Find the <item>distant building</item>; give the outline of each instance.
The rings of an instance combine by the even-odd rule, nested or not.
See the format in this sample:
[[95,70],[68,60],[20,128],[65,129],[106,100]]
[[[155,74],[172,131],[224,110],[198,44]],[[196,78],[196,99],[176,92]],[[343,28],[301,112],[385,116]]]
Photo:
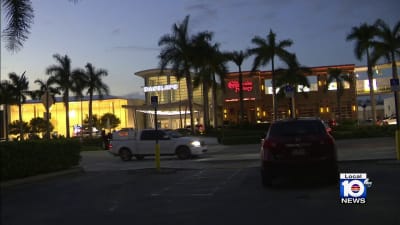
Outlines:
[[[349,84],[345,84],[343,95],[341,98],[341,109],[338,109],[336,98],[336,83],[331,83],[327,88],[328,68],[337,68],[342,70],[346,74],[354,77],[354,64],[340,65],[316,67],[310,67],[311,73],[306,76],[310,84],[310,88],[304,88],[302,93],[299,87],[298,93],[295,95],[296,117],[318,117],[324,120],[339,119],[338,111],[341,110],[341,119],[357,120],[356,93],[355,81]],[[254,123],[269,122],[273,120],[272,93],[272,71],[260,71],[256,72],[246,71],[242,72],[243,78],[244,106],[244,119],[249,123]],[[225,123],[238,124],[240,113],[238,79],[239,73],[236,72],[227,74],[225,81],[225,88],[223,108],[223,116]],[[281,119],[289,117],[290,113],[290,99],[280,95],[278,98],[278,113],[277,118]]]
[[[136,116],[137,115],[144,114],[144,122],[145,126],[150,128],[155,126],[154,117],[154,107],[151,102],[151,96],[158,96],[157,116],[157,120],[158,127],[163,128],[175,129],[190,126],[190,114],[188,100],[186,80],[184,77],[179,79],[175,76],[172,70],[167,69],[162,72],[158,69],[151,69],[137,72],[134,74],[144,79],[143,91],[145,94],[145,106],[126,106],[129,108],[133,109]],[[194,87],[193,92],[193,103],[194,125],[204,125],[203,90],[203,86],[201,83],[198,87]],[[214,118],[211,111],[210,113],[210,120],[212,125],[214,122]],[[211,92],[207,94],[211,100]]]
[[[143,100],[126,99],[114,96],[105,96],[100,100],[98,96],[94,96],[92,109],[93,115],[97,115],[98,118],[107,113],[111,113],[120,119],[121,123],[116,129],[127,127],[133,127],[134,124],[132,111],[123,107],[123,105],[143,105]],[[86,95],[84,98],[70,97],[69,108],[70,129],[69,130],[71,138],[76,134],[78,127],[81,127],[84,119],[88,117],[88,98]],[[50,121],[54,127],[53,132],[56,132],[60,135],[66,136],[65,106],[60,97],[56,97],[56,103],[50,107],[50,111],[51,117]],[[22,117],[23,121],[28,122],[33,118],[40,117],[45,119],[45,107],[41,101],[37,100],[29,100],[22,105]],[[9,111],[9,121],[11,122],[19,119],[18,105],[11,105]]]

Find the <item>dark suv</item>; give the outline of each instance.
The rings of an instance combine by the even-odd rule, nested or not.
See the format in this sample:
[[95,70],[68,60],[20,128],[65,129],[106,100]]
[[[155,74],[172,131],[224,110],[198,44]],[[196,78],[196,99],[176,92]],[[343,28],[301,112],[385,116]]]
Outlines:
[[332,179],[338,179],[337,175],[338,173],[337,165],[336,148],[335,142],[332,136],[328,133],[324,124],[320,119],[308,118],[302,119],[294,119],[278,121],[271,124],[266,136],[262,141],[260,154],[261,160],[261,173],[263,186],[270,185],[275,177],[279,175],[291,175],[300,172],[306,174],[317,174],[322,171],[322,176]]

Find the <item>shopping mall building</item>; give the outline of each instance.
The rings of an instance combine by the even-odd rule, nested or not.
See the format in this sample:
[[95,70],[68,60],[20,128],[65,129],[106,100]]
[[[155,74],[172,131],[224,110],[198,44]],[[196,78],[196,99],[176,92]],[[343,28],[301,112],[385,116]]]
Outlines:
[[[129,99],[112,96],[107,96],[103,99],[96,98],[93,103],[93,114],[100,116],[106,113],[112,113],[120,119],[121,123],[116,129],[127,127],[133,127],[138,129],[155,127],[155,111],[150,96],[158,96],[157,117],[158,127],[175,129],[190,126],[190,119],[186,83],[185,78],[178,79],[171,70],[165,70],[161,73],[160,69],[152,69],[137,72],[133,75],[143,78],[144,82],[143,90],[146,99]],[[341,119],[360,120],[360,104],[357,98],[364,95],[368,96],[369,90],[369,83],[365,75],[367,67],[357,67],[353,64],[328,66],[310,67],[311,73],[306,75],[311,87],[299,87],[299,91],[295,96],[295,113],[297,117],[318,117],[324,120],[338,119],[340,109]],[[271,71],[243,71],[243,75],[244,111],[244,118],[249,124],[268,122],[273,120],[272,98]],[[207,93],[209,99],[209,121],[211,125],[218,126],[225,124],[238,124],[240,112],[238,72],[233,72],[226,75],[224,92],[218,91],[216,104],[213,104],[211,92]],[[71,98],[69,116],[71,126],[69,132],[72,137],[75,133],[75,128],[81,125],[83,120],[88,114],[88,98]],[[345,74],[353,77],[354,82],[345,83],[344,90],[341,100],[341,108],[337,109],[336,83],[327,84],[328,68],[338,68]],[[384,73],[391,73],[390,65],[386,64],[374,68],[374,88],[377,94],[391,94],[389,82],[390,76],[384,76]],[[65,135],[65,107],[59,99],[50,109],[51,117],[51,122],[59,134]],[[193,89],[193,107],[194,123],[198,125],[204,124],[203,90],[202,85]],[[23,104],[22,109],[23,121],[29,122],[32,118],[44,116],[45,108],[41,102],[31,100]],[[285,95],[277,98],[278,119],[289,117],[291,108],[289,99]],[[9,121],[18,120],[18,106],[9,106]],[[4,138],[4,116],[0,115],[1,125],[0,136]],[[384,117],[386,113],[382,112],[378,116]],[[386,107],[393,109],[394,105]]]

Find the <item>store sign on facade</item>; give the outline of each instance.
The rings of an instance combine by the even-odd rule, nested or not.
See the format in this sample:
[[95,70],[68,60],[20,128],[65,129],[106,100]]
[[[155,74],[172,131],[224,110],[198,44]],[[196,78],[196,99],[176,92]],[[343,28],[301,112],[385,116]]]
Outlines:
[[[239,82],[236,80],[230,80],[227,85],[229,89],[230,89],[237,93],[240,91]],[[253,90],[253,82],[248,80],[243,82],[242,83],[242,87],[243,91],[250,92]]]
[[173,90],[177,90],[179,88],[178,84],[165,84],[167,85],[150,86],[145,86],[144,88],[144,92],[151,92],[162,91]]

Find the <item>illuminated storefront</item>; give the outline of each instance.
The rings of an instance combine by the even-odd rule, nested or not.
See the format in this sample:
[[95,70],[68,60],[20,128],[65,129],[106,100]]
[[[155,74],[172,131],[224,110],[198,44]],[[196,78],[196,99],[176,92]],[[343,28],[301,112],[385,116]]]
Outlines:
[[[159,101],[157,114],[158,126],[162,128],[167,128],[174,129],[186,127],[190,125],[190,116],[186,84],[186,79],[182,78],[178,80],[171,70],[166,70],[161,74],[160,69],[151,69],[137,72],[134,74],[144,79],[144,85],[143,90],[145,93],[145,106],[139,107],[129,107],[135,110],[136,114],[141,113],[145,114],[145,127],[154,127],[154,106],[151,105],[151,96],[158,96],[158,101]],[[202,125],[204,124],[203,95],[202,84],[198,87],[194,88],[193,93],[193,108],[194,110],[193,115],[195,124]],[[212,113],[210,113],[210,120],[212,125],[214,119]],[[208,93],[209,99],[211,99],[211,93]]]
[[[92,104],[93,115],[97,115],[99,118],[106,113],[111,113],[120,119],[121,123],[116,129],[127,127],[134,127],[133,115],[132,111],[123,107],[123,105],[142,105],[144,100],[133,100],[120,98],[112,96],[103,96],[105,97],[101,100],[96,97],[93,101]],[[83,120],[88,117],[88,106],[89,102],[87,97],[81,99],[72,97],[71,96],[69,104],[70,136],[73,137],[79,131],[79,127],[83,124]],[[53,132],[56,132],[60,135],[66,136],[65,106],[63,102],[61,102],[61,98],[57,98],[57,102],[50,107],[50,111],[51,117],[50,121],[54,127]],[[30,100],[22,105],[22,121],[28,122],[33,118],[39,117],[44,118],[45,108],[42,102]],[[19,120],[18,106],[14,105],[10,107],[10,113],[9,121]]]
[[[345,84],[343,96],[341,98],[341,109],[337,109],[336,94],[336,83],[332,83],[328,86],[328,90],[325,90],[328,76],[327,72],[329,68],[337,68],[342,70],[346,74],[353,76],[354,65],[339,65],[335,66],[311,67],[311,74],[306,75],[310,84],[310,88],[302,87],[298,87],[298,92],[295,96],[295,108],[297,117],[319,117],[325,120],[338,119],[338,110],[340,110],[342,119],[357,119],[356,87],[355,83]],[[272,75],[271,71],[260,71],[254,72],[246,71],[242,72],[243,80],[244,120],[249,123],[255,123],[268,122],[272,121],[273,116],[272,99],[272,84],[271,79]],[[229,73],[225,81],[226,86],[224,95],[223,118],[225,123],[234,124],[238,124],[240,113],[238,72],[233,73]],[[278,119],[289,117],[290,113],[290,99],[283,96],[278,96]],[[303,89],[304,93],[299,90]]]

